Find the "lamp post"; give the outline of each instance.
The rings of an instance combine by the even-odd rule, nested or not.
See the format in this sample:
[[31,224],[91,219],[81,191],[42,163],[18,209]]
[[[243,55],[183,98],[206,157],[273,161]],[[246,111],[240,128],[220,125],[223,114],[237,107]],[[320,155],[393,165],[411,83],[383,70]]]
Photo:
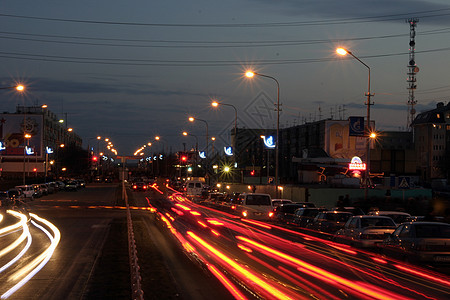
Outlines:
[[189,121],[191,122],[198,121],[204,122],[206,126],[206,154],[208,155],[209,138],[208,137],[208,124],[206,120],[204,120],[192,117],[189,117]]
[[218,107],[220,105],[229,106],[233,108],[235,112],[234,129],[234,139],[232,142],[233,151],[235,151],[235,143],[237,136],[237,110],[235,106],[234,105],[222,102],[219,102],[215,100],[210,104],[214,107]]
[[198,137],[196,135],[188,133],[189,132],[184,131],[182,134],[184,135],[182,136],[191,136],[195,137],[196,141],[195,149],[196,153],[196,157],[198,153]]
[[343,55],[349,54],[350,55],[362,64],[368,69],[368,89],[366,94],[367,98],[366,102],[367,108],[367,123],[365,135],[367,138],[366,162],[365,185],[365,197],[367,201],[368,192],[367,189],[371,185],[370,174],[370,143],[371,135],[372,129],[371,131],[370,116],[370,106],[373,105],[370,100],[370,97],[373,96],[370,92],[370,84],[371,80],[370,71],[371,71],[370,67],[357,57],[351,52],[344,48],[338,48],[336,51],[338,54]]
[[27,148],[29,145],[29,140],[31,137],[31,135],[27,133],[23,135],[26,140],[26,147],[24,144],[24,148],[23,155],[24,155],[23,160],[23,185],[27,184],[26,183],[26,162],[25,158],[27,154]]
[[258,73],[251,71],[247,71],[245,75],[249,78],[251,78],[255,76],[255,75],[271,79],[275,81],[277,86],[277,105],[276,103],[277,118],[276,141],[275,146],[276,144],[275,151],[275,174],[276,196],[278,199],[278,191],[279,163],[279,123],[280,114],[279,116],[280,108],[280,86],[278,80],[274,77],[263,74]]

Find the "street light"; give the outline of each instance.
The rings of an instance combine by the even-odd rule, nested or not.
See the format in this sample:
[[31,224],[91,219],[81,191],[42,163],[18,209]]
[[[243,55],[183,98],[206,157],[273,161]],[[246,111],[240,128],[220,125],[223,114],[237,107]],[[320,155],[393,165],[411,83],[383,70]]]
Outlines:
[[218,107],[220,105],[229,106],[233,108],[235,112],[234,129],[234,139],[232,142],[233,151],[235,151],[235,144],[237,136],[237,110],[235,106],[234,105],[222,102],[219,102],[215,100],[210,104],[214,107]]
[[188,133],[189,132],[184,131],[183,133],[182,131],[183,136],[191,136],[195,137],[196,141],[196,148],[195,146],[196,156],[198,153],[198,137],[196,135]]
[[26,91],[25,90],[25,86],[20,84],[18,84],[18,85],[6,87],[0,87],[0,90],[7,89],[14,89],[20,92]]
[[27,184],[26,183],[26,177],[25,172],[26,174],[26,167],[25,169],[26,163],[25,156],[27,155],[27,151],[26,150],[29,145],[29,140],[31,137],[31,135],[27,133],[23,135],[26,140],[26,147],[24,144],[24,148],[23,155],[24,155],[23,160],[23,185]]
[[368,193],[367,189],[370,184],[370,140],[372,132],[371,128],[370,119],[370,106],[373,105],[370,101],[370,97],[373,95],[370,92],[370,83],[371,79],[370,72],[370,67],[362,61],[351,52],[344,48],[337,48],[336,51],[338,54],[343,55],[349,54],[350,55],[362,64],[368,69],[368,88],[367,93],[364,95],[367,96],[367,100],[365,104],[367,105],[367,123],[365,136],[367,137],[366,168],[365,184],[366,190],[366,194],[365,196],[367,200],[367,193]]
[[190,122],[199,121],[204,122],[206,126],[206,153],[208,154],[209,139],[208,136],[208,124],[206,120],[204,120],[192,117],[188,117],[190,118],[188,119]]
[[277,86],[277,103],[276,107],[277,115],[277,131],[276,135],[277,135],[275,146],[276,144],[275,151],[275,176],[276,194],[277,198],[278,196],[278,189],[279,165],[279,125],[279,121],[280,115],[279,117],[280,107],[280,86],[278,80],[274,77],[262,74],[251,71],[248,71],[244,74],[249,78],[253,78],[255,75],[271,79],[275,81]]

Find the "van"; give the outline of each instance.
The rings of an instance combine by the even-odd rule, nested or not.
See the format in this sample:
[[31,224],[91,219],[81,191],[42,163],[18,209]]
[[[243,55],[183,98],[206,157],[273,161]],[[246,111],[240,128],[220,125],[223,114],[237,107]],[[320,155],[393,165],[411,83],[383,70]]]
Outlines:
[[193,200],[200,200],[201,198],[204,187],[204,182],[200,180],[188,180],[185,185],[185,192],[187,197]]
[[35,191],[33,186],[31,185],[21,185],[14,188],[19,189],[23,192],[25,198],[29,198],[33,200],[34,196],[33,195]]
[[245,218],[263,220],[270,220],[273,213],[273,207],[271,197],[269,194],[253,193],[244,193],[239,195],[235,205],[231,207],[241,216]]

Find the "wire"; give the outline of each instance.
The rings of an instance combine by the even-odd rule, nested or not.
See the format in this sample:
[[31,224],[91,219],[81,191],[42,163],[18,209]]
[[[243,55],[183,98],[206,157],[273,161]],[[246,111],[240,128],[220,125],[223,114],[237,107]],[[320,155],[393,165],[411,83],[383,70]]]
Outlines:
[[[234,27],[238,28],[247,27],[272,27],[295,26],[329,25],[341,24],[358,23],[381,21],[385,21],[403,19],[408,16],[414,15],[416,17],[420,18],[446,16],[450,14],[450,13],[441,13],[450,10],[450,8],[442,8],[433,10],[413,12],[409,13],[362,17],[313,21],[291,22],[258,23],[221,24],[216,23],[204,24],[180,23],[181,24],[159,23],[120,22],[90,20],[72,19],[56,18],[42,17],[8,14],[0,14],[0,17],[4,17],[36,20],[58,22],[80,23],[91,24],[113,25],[136,26],[165,27],[223,27]],[[436,13],[440,11],[440,14],[428,15],[420,15],[425,14]]]

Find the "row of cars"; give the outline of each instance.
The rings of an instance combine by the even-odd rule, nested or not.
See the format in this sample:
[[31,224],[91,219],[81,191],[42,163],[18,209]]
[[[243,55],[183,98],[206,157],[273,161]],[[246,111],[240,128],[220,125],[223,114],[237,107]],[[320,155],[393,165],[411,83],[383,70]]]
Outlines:
[[26,185],[22,185],[16,186],[5,191],[0,191],[0,206],[4,207],[25,201],[27,199],[34,200],[35,198],[39,198],[46,195],[52,194],[58,191],[64,190],[65,191],[75,191],[86,186],[85,180],[81,179],[70,179],[68,180],[60,181],[56,181],[45,183]]
[[344,243],[360,247],[375,248],[389,256],[408,261],[431,263],[437,264],[450,263],[450,224],[433,221],[427,221],[421,218],[412,216],[406,212],[373,210],[366,214],[358,207],[336,207],[330,210],[315,207],[314,203],[306,202],[299,202],[295,203],[287,199],[271,199],[269,194],[243,193],[239,195],[233,194],[211,193],[204,203],[232,211],[245,218],[266,220],[304,229],[327,236],[336,242]]
[[[389,256],[406,261],[436,264],[450,263],[450,224],[436,221],[426,221],[405,212],[391,211],[371,211],[366,214],[356,207],[338,207],[331,210],[326,210],[322,208],[305,207],[303,203],[288,203],[279,205],[274,211],[273,219],[285,223],[302,227],[322,233],[328,234],[334,241],[367,248],[375,248]],[[287,212],[293,210],[292,214]]]

